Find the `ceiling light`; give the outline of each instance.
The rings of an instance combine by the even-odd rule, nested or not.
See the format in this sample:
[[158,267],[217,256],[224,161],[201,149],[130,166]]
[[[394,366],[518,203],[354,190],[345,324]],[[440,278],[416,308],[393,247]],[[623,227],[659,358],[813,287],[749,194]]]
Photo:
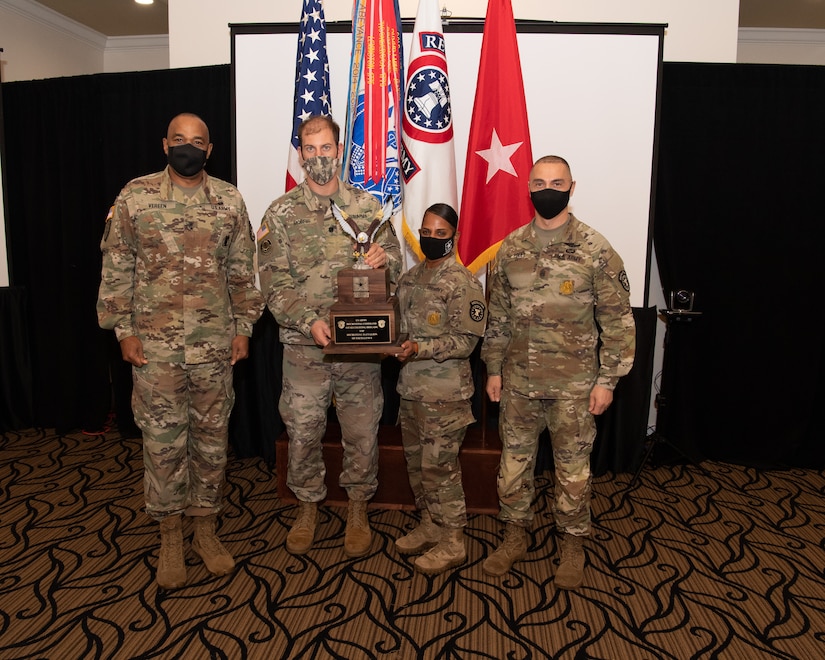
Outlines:
[[136,3],[143,5],[149,5],[153,4],[154,0],[135,0]]

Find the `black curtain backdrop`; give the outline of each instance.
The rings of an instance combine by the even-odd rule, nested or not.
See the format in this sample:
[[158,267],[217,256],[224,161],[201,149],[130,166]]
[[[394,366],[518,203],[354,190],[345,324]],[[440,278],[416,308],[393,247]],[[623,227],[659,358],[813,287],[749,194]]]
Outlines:
[[822,194],[825,165],[825,67],[664,63],[659,161],[654,232],[655,247],[665,292],[683,288],[695,292],[695,307],[703,315],[689,323],[673,323],[666,359],[672,368],[661,388],[669,394],[666,428],[657,429],[675,445],[711,459],[763,466],[825,467],[825,436],[819,416],[825,406],[823,306],[822,248],[825,237],[825,202]]
[[32,414],[33,404],[32,397],[31,368],[26,291],[21,287],[0,287],[0,366],[0,431],[29,428],[32,423]]
[[614,392],[614,402],[603,415],[597,417],[597,436],[591,457],[591,467],[594,475],[599,476],[608,472],[631,472],[636,469],[647,432],[657,318],[655,307],[643,308],[632,308],[636,327],[636,353],[633,367],[627,375],[619,380]]

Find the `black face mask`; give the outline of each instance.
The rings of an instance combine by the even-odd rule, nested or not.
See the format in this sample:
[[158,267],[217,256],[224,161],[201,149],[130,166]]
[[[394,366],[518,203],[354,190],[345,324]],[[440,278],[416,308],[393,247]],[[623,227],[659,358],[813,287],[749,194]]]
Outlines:
[[198,148],[191,144],[183,144],[185,145],[172,146],[168,147],[167,161],[170,167],[183,177],[192,177],[199,173],[204,168],[207,158],[207,151]]
[[565,191],[560,191],[550,188],[545,189],[531,193],[531,200],[537,213],[543,218],[548,219],[556,218],[569,204],[570,190]]
[[454,236],[446,239],[431,237],[426,237],[422,236],[419,241],[422,252],[427,259],[433,261],[440,259],[449,255],[452,251],[454,244]]

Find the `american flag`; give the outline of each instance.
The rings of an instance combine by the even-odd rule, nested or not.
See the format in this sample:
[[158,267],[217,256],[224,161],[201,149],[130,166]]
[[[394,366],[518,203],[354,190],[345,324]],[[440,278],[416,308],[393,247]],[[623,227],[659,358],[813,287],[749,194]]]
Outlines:
[[299,126],[304,120],[313,115],[331,115],[329,75],[326,41],[326,26],[322,0],[304,0],[300,23],[297,51],[294,104],[293,124],[286,178],[286,191],[290,190],[305,179],[298,155],[299,142],[297,132]]

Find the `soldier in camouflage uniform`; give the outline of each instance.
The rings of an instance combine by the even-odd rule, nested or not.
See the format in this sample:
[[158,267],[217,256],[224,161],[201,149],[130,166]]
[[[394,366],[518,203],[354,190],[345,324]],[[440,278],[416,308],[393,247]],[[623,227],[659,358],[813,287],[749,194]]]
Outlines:
[[195,530],[192,546],[213,574],[226,574],[234,568],[234,560],[215,535],[216,515],[220,510],[228,437],[228,418],[234,402],[232,366],[246,357],[253,324],[263,311],[263,299],[254,282],[254,241],[244,202],[236,187],[207,175],[203,168],[212,149],[206,124],[197,116],[185,112],[172,120],[162,144],[170,165],[165,170],[133,180],[123,188],[109,214],[102,242],[103,263],[97,310],[101,327],[115,330],[124,359],[133,365],[133,411],[143,434],[144,485],[147,514],[160,522],[161,542],[156,579],[161,588],[178,588],[186,583],[181,520],[183,515],[193,517]]
[[410,482],[421,519],[414,530],[396,541],[398,551],[405,554],[426,553],[415,560],[414,567],[425,574],[437,574],[466,561],[463,532],[467,519],[461,469],[458,456],[468,425],[474,421],[469,402],[474,390],[469,357],[484,332],[486,312],[482,287],[467,269],[455,260],[454,249],[458,235],[456,211],[447,204],[434,204],[425,213],[420,231],[420,245],[426,259],[401,277],[398,288],[402,331],[410,334],[397,356],[404,363],[396,390],[401,395],[400,416],[403,442]]
[[[360,227],[366,228],[381,210],[374,196],[339,180],[343,147],[339,141],[339,126],[328,117],[313,116],[302,123],[298,131],[301,161],[308,178],[269,206],[258,233],[258,256],[260,280],[267,304],[280,326],[280,338],[284,345],[283,390],[278,407],[289,435],[289,462],[286,482],[299,501],[298,514],[287,537],[286,548],[291,554],[304,554],[312,547],[317,527],[317,503],[326,497],[322,442],[326,429],[328,409],[333,397],[342,432],[343,466],[338,482],[348,493],[349,505],[343,551],[352,558],[368,553],[372,538],[365,507],[377,489],[377,433],[384,402],[380,378],[380,356],[326,356],[321,349],[330,342],[329,311],[337,296],[337,271],[354,264],[352,243],[331,213],[331,200]],[[387,222],[366,254],[365,262],[374,268],[388,266],[392,282],[396,282],[401,271],[401,252],[391,224]]]
[[561,561],[555,577],[556,587],[575,590],[582,583],[584,559],[582,539],[590,533],[590,456],[596,432],[594,416],[603,413],[611,403],[617,380],[631,369],[635,348],[635,327],[629,300],[629,284],[622,260],[603,236],[574,217],[568,210],[569,198],[575,187],[567,161],[554,155],[539,159],[531,169],[529,188],[537,214],[532,222],[512,232],[501,244],[490,285],[489,320],[481,353],[488,370],[487,393],[492,401],[501,401],[500,432],[503,447],[497,483],[501,509],[500,518],[506,523],[504,543],[482,564],[485,574],[502,575],[527,554],[526,530],[532,522],[533,476],[538,436],[545,427],[550,430],[555,466],[554,516],[561,538]]

